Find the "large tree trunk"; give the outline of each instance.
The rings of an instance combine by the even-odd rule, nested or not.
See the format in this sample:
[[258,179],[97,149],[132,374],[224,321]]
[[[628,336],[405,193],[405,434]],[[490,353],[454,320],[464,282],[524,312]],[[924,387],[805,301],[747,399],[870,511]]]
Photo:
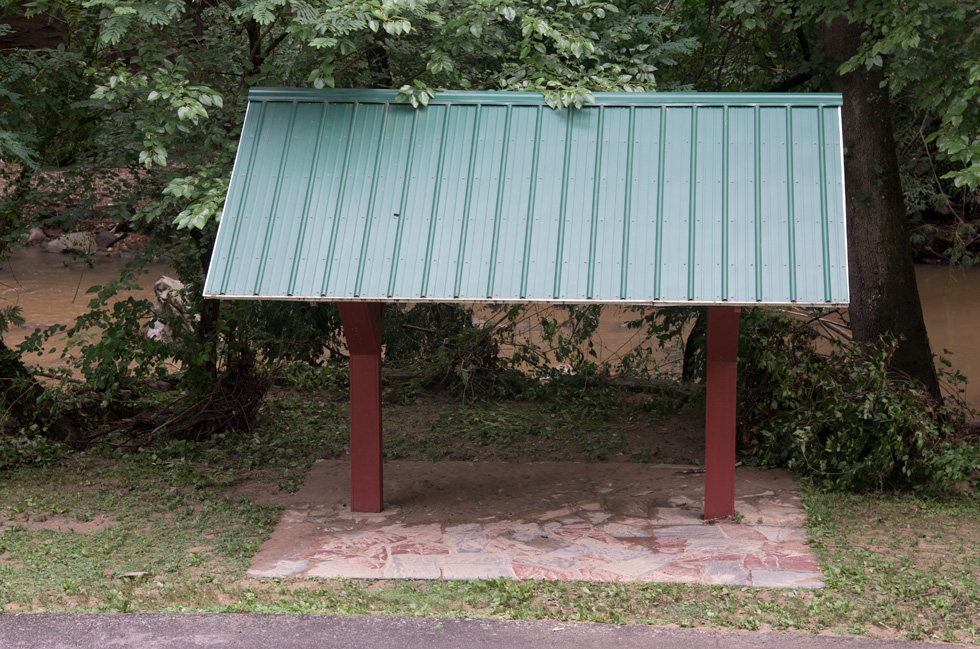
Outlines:
[[[939,398],[940,392],[917,289],[895,144],[893,139],[888,92],[883,85],[883,70],[879,67],[868,70],[863,66],[845,75],[831,74],[829,82],[831,89],[843,95],[842,123],[845,142],[845,173],[850,293],[850,318],[855,340],[875,343],[881,334],[890,333],[901,340],[892,362],[894,368],[921,382],[932,396]],[[864,25],[850,23],[838,17],[829,25],[821,25],[821,37],[829,62],[837,65],[857,54]]]

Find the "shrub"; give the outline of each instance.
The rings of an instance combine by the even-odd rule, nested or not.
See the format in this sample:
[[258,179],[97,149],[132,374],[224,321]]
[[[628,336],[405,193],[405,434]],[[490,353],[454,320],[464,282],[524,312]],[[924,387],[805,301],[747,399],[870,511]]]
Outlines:
[[818,337],[809,325],[776,310],[746,309],[740,336],[741,436],[745,452],[757,463],[791,468],[825,488],[859,491],[889,488],[944,489],[965,476],[969,462],[962,462],[964,454],[950,451],[957,433],[958,414],[955,407],[933,401],[919,384],[888,370],[897,345],[895,339],[883,336],[876,345],[854,343],[840,338]]
[[383,338],[386,364],[410,370],[421,385],[438,384],[470,395],[491,396],[498,394],[504,369],[499,362],[499,332],[492,326],[479,326],[474,324],[471,311],[457,304],[423,304],[404,310],[392,305],[386,309]]
[[54,464],[70,454],[71,448],[66,444],[48,438],[35,422],[29,426],[10,433],[0,434],[0,470],[24,465],[33,466],[40,466]]

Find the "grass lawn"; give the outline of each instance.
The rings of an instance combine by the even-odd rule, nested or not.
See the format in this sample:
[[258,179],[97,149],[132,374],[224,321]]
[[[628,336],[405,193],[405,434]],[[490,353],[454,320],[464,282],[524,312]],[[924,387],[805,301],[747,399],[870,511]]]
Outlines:
[[[277,490],[295,490],[313,459],[343,457],[347,441],[347,407],[336,390],[309,386],[279,391],[266,402],[258,427],[249,434],[232,435],[207,445],[186,442],[122,453],[108,446],[50,466],[12,469],[0,473],[0,610],[7,612],[209,611],[493,617],[787,630],[980,643],[980,500],[957,495],[941,502],[906,494],[830,495],[803,488],[812,542],[828,585],[820,591],[667,584],[592,584],[575,582],[277,581],[244,578],[252,556],[273,528],[279,512],[264,496]],[[689,462],[701,453],[693,436],[703,414],[670,398],[602,389],[562,395],[559,388],[537,400],[466,404],[445,395],[403,394],[385,409],[388,456],[411,459],[566,460]]]

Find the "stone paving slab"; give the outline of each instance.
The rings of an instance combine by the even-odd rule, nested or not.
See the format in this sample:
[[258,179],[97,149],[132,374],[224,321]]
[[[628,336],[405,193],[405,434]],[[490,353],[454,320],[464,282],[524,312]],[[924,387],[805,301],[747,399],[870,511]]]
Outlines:
[[[392,501],[381,514],[361,515],[348,511],[349,470],[344,462],[316,462],[300,491],[283,503],[285,509],[272,536],[254,559],[248,576],[263,578],[434,579],[461,580],[497,578],[610,582],[677,582],[795,588],[822,588],[822,575],[808,543],[795,487],[786,473],[747,468],[737,469],[736,510],[749,512],[755,518],[706,523],[699,519],[704,486],[688,474],[697,469],[626,464],[541,463],[530,465],[484,463],[465,465],[468,472],[480,474],[480,484],[460,484],[475,479],[454,466],[443,475],[439,466],[463,464],[395,462],[386,464],[386,497]],[[515,489],[512,483],[515,466],[527,471],[525,487],[539,492]]]

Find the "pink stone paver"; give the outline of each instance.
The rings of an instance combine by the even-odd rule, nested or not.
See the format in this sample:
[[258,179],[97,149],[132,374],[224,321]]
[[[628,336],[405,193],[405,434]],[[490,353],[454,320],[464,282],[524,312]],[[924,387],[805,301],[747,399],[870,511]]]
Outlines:
[[687,563],[699,563],[706,564],[714,562],[743,562],[747,554],[738,552],[686,552],[682,556],[675,559],[675,561]]
[[[732,526],[649,526],[646,537],[638,534],[635,523],[628,527],[629,537],[619,538],[589,523],[576,522],[547,530],[534,522],[519,521],[509,525],[485,525],[473,524],[449,526],[437,533],[433,525],[385,527],[363,534],[327,534],[322,544],[298,561],[279,561],[270,567],[253,567],[250,576],[279,578],[291,576],[330,578],[443,579],[457,580],[505,578],[518,579],[608,581],[683,581],[695,583],[795,587],[820,587],[823,580],[814,556],[800,541],[789,541],[790,547],[782,547],[750,528],[733,533]],[[612,530],[626,531],[627,525]]]
[[514,577],[514,572],[512,568],[512,559],[504,555],[475,555],[464,557],[457,556],[445,558],[439,562],[443,579],[454,580],[493,579],[501,577]]
[[653,544],[662,551],[666,548],[678,547],[682,549],[688,545],[689,541],[683,538],[669,537],[664,538],[656,537],[657,538],[651,537]]
[[516,579],[521,580],[563,581],[568,579],[565,570],[557,569],[553,569],[541,566],[526,564],[515,560],[512,564]]
[[684,546],[664,546],[656,548],[656,549],[660,554],[673,556],[680,555],[684,554],[685,550]]
[[369,568],[357,565],[347,561],[339,560],[335,561],[311,561],[311,566],[302,573],[305,577],[334,578],[366,578],[370,579],[381,578],[385,575],[382,570]]
[[391,555],[431,555],[448,554],[450,549],[439,543],[425,542],[405,541],[391,546],[389,548]]
[[440,579],[442,575],[440,566],[436,558],[431,555],[393,555],[390,561],[385,565],[383,576],[389,579],[395,578],[414,579]]
[[673,563],[666,566],[663,570],[665,574],[677,576],[692,580],[695,583],[700,583],[701,570],[701,566],[677,563]]
[[[370,517],[353,515],[343,507],[303,506],[285,510],[273,537],[282,530],[287,541],[272,544],[254,559],[248,576],[259,578],[446,579],[457,580],[508,578],[563,581],[576,580],[599,582],[679,582],[749,586],[804,588],[822,588],[822,576],[802,526],[803,514],[786,516],[786,497],[779,504],[783,525],[772,523],[776,516],[766,516],[767,524],[705,523],[694,519],[686,504],[669,507],[654,500],[649,519],[615,510],[633,492],[624,487],[614,501],[617,486],[612,482],[588,491],[577,506],[565,494],[540,500],[540,510],[503,520],[485,517],[444,523],[406,524],[398,509]],[[753,500],[753,507],[765,512],[764,498]],[[571,469],[557,475],[576,475]]]
[[634,526],[615,523],[611,523],[603,526],[604,531],[612,537],[621,538],[635,538],[650,537],[649,529],[644,529]]
[[746,555],[743,561],[743,567],[748,570],[761,570],[765,569],[765,566],[760,558],[756,556],[752,555]]
[[811,556],[799,555],[779,559],[778,564],[780,570],[788,571],[815,572],[819,571],[815,558]]
[[726,524],[722,523],[717,526],[727,538],[734,539],[758,541],[763,541],[768,540],[766,536],[751,526],[747,525]]

